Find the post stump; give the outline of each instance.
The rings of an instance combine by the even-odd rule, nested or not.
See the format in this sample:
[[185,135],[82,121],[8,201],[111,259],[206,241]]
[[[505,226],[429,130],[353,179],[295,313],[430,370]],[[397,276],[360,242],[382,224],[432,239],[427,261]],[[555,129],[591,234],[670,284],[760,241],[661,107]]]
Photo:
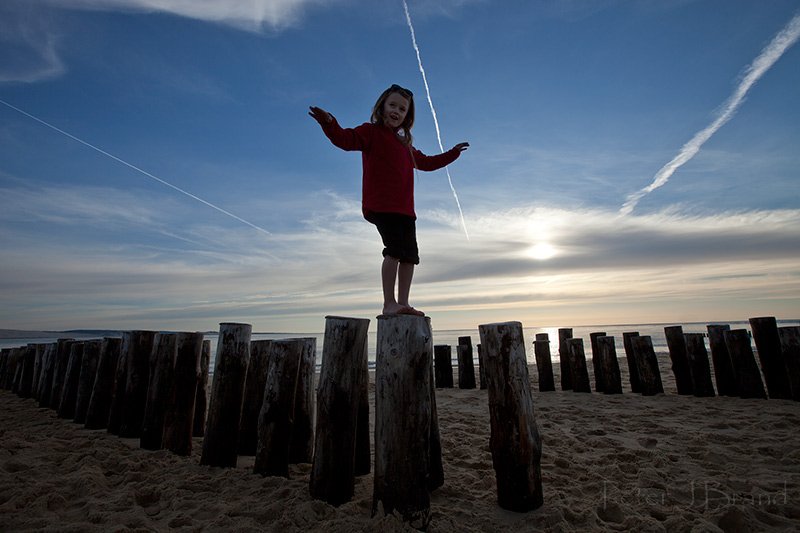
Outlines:
[[534,350],[539,382],[538,380],[539,392],[555,391],[554,377],[553,372],[549,337],[547,333],[538,333],[534,342]]
[[664,328],[669,354],[672,364],[672,368],[676,383],[677,391],[679,395],[690,395],[694,393],[693,377],[692,368],[687,350],[686,340],[681,326],[668,326]]

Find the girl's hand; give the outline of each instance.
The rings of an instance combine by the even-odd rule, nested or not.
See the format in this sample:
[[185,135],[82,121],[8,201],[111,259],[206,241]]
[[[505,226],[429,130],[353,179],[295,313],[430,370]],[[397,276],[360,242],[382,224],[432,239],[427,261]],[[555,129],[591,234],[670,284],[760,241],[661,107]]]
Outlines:
[[308,114],[317,121],[320,125],[324,125],[332,122],[333,118],[331,114],[320,108],[314,106],[310,106],[310,110]]
[[459,150],[457,151],[462,152],[464,151],[469,147],[469,143],[467,142],[462,142],[464,143],[460,143],[455,146],[454,149]]

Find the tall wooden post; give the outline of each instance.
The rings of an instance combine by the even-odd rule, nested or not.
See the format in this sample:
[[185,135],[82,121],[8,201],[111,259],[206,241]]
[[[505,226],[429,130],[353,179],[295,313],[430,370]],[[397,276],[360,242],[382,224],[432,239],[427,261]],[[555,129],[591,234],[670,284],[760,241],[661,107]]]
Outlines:
[[316,397],[315,390],[316,356],[316,337],[296,339],[301,346],[298,377],[295,395],[295,403],[291,437],[289,451],[289,464],[311,463],[313,459],[314,433],[314,420]]
[[125,392],[125,388],[127,379],[128,357],[132,343],[132,331],[122,332],[121,342],[112,384],[108,418],[106,426],[108,433],[118,435],[122,421],[122,412],[124,408]]
[[102,429],[107,427],[112,398],[116,370],[122,342],[122,338],[105,338],[102,342],[101,349],[98,360],[96,376],[92,389],[86,415],[85,425],[86,429]]
[[64,381],[62,389],[62,395],[57,412],[58,418],[74,419],[75,407],[84,348],[84,342],[75,342],[70,345],[70,355],[66,369]]
[[759,317],[749,319],[757,352],[761,365],[769,397],[775,399],[791,399],[791,388],[786,367],[781,350],[776,317]]
[[739,394],[741,398],[767,398],[761,377],[761,373],[755,360],[748,331],[743,329],[723,331],[725,341],[737,379]]
[[38,401],[39,393],[39,382],[45,354],[46,352],[47,344],[37,343],[33,345],[35,351],[33,373],[31,383],[31,392],[30,390],[31,397]]
[[[44,345],[45,349],[42,358],[38,381],[36,386],[37,390],[36,395],[40,407],[45,407],[42,404],[46,389],[48,392],[51,386],[53,365],[55,361],[55,355],[57,348],[57,343],[51,343]],[[49,376],[50,381],[47,380]]]
[[693,394],[698,397],[710,397],[715,395],[711,377],[708,354],[704,342],[704,337],[702,333],[686,333],[684,335],[688,360],[691,369],[691,373]]
[[472,389],[476,388],[473,354],[471,337],[467,336],[463,336],[458,338],[459,343],[457,349],[459,376],[459,389]]
[[738,385],[731,359],[724,338],[724,332],[730,330],[730,325],[708,325],[707,329],[717,389],[719,396],[739,396]]
[[368,319],[327,316],[326,321],[317,402],[317,417],[314,455],[309,486],[312,497],[336,506],[350,501],[354,493],[356,468],[356,435],[359,422],[368,426],[368,420],[360,420],[358,415],[360,394],[364,388],[368,361],[367,347]]
[[78,387],[73,422],[81,424],[85,423],[93,387],[96,380],[98,363],[103,341],[100,339],[85,341],[82,363],[78,383]]
[[631,339],[639,336],[639,332],[623,332],[623,344],[626,356],[627,364],[629,371],[629,379],[631,386],[631,391],[634,393],[640,393],[642,392],[638,366],[637,365],[637,360],[634,353]]
[[435,371],[435,386],[438,388],[453,388],[452,350],[450,345],[434,345]]
[[[697,391],[694,390],[692,368],[689,361],[689,357],[687,350],[686,340],[681,326],[668,326],[664,328],[670,357],[672,364],[672,368],[676,383],[677,391],[679,395],[690,395]],[[699,394],[702,396],[706,394]]]
[[800,401],[800,327],[796,326],[787,326],[778,328],[783,358],[787,368],[792,394],[792,399],[796,401]]
[[210,403],[208,411],[207,423],[200,464],[223,467],[235,467],[237,463],[238,437],[246,375],[250,357],[250,347],[252,326],[248,324],[221,323],[220,327]]
[[177,344],[176,333],[158,333],[155,337],[150,359],[154,362],[150,375],[140,436],[140,447],[149,450],[160,450],[163,446],[164,420],[165,413],[168,407],[172,389],[174,385],[174,366]]
[[497,485],[498,503],[503,509],[519,512],[531,511],[543,505],[543,496],[541,466],[541,440],[534,412],[534,406],[529,379],[522,326],[519,322],[479,325],[481,343],[485,347],[491,431],[490,444]]
[[153,348],[156,332],[139,330],[131,332],[127,349],[123,340],[123,350],[127,352],[125,360],[127,365],[126,377],[119,430],[119,436],[123,438],[139,438],[141,434],[149,382],[150,368],[150,360]]
[[51,383],[52,383],[49,398],[49,407],[54,410],[58,410],[60,404],[71,351],[71,345],[74,341],[71,339],[58,339],[57,344],[57,350]]
[[601,377],[603,380],[603,385],[602,389],[605,394],[622,394],[622,389],[621,376],[616,351],[615,341],[613,336],[602,336],[596,338],[599,354],[598,361],[602,368]]
[[23,398],[30,398],[32,394],[33,379],[36,356],[36,345],[32,343],[21,349],[23,354],[22,359],[22,371],[20,381],[19,396]]
[[210,340],[203,340],[202,344],[199,367],[197,376],[195,404],[194,412],[193,437],[202,437],[205,435],[209,389],[208,384],[211,348],[210,347]]
[[369,357],[368,341],[365,337],[365,344],[364,349],[365,359],[362,365],[362,374],[361,386],[358,396],[358,419],[356,423],[355,466],[355,476],[361,476],[369,474],[372,470],[372,452],[371,448],[372,438],[372,434],[369,424],[370,413],[369,400],[369,369],[368,365]]
[[263,400],[267,376],[272,340],[256,340],[251,342],[251,354],[245,384],[244,399],[243,403],[239,434],[238,454],[245,456],[255,456],[258,437],[258,420]]
[[373,504],[373,517],[381,505],[386,515],[396,511],[414,528],[425,529],[430,521],[430,498],[431,478],[437,475],[439,458],[434,451],[442,449],[431,441],[437,436],[438,424],[433,423],[434,388],[430,382],[433,350],[430,318],[405,315],[378,316],[377,352],[376,357],[375,453]]
[[592,332],[590,335],[590,340],[592,356],[593,373],[595,378],[595,390],[598,392],[604,392],[603,388],[602,388],[605,381],[604,377],[602,376],[603,366],[600,361],[600,353],[597,339],[607,335],[606,332]]
[[482,346],[479,342],[477,345],[479,368],[479,388],[484,391],[487,387],[485,375],[485,371],[483,363],[483,355]]
[[192,440],[197,382],[204,334],[191,332],[178,332],[176,338],[176,350],[173,385],[164,418],[163,447],[178,455],[189,456],[192,450]]
[[653,348],[651,336],[637,336],[631,338],[631,344],[639,374],[641,391],[642,395],[654,395],[664,392],[659,369],[657,358]]
[[571,338],[567,341],[570,353],[571,376],[572,390],[576,392],[591,393],[591,389],[590,384],[584,349],[583,340],[579,338]]
[[573,390],[571,356],[568,340],[572,338],[573,332],[572,328],[558,328],[559,344],[558,348],[560,367],[560,379],[562,391]]
[[539,392],[555,391],[554,377],[553,372],[549,337],[547,333],[540,333],[536,335],[534,343],[534,350],[539,382]]

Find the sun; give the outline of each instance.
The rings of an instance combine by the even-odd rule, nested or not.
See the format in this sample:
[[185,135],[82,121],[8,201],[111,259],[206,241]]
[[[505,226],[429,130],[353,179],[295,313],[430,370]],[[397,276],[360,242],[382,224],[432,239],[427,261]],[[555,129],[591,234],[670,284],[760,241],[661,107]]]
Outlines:
[[529,248],[526,252],[528,256],[536,260],[542,261],[550,259],[557,255],[557,251],[555,247],[549,243],[545,242],[540,242]]

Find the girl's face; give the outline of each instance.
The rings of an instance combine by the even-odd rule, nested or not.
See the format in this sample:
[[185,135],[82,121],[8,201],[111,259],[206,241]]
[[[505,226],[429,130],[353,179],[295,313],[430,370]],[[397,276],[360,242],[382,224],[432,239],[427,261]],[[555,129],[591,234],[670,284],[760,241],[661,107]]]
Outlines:
[[397,92],[389,94],[384,103],[383,112],[384,124],[389,127],[395,129],[399,127],[404,121],[409,108],[409,100]]

